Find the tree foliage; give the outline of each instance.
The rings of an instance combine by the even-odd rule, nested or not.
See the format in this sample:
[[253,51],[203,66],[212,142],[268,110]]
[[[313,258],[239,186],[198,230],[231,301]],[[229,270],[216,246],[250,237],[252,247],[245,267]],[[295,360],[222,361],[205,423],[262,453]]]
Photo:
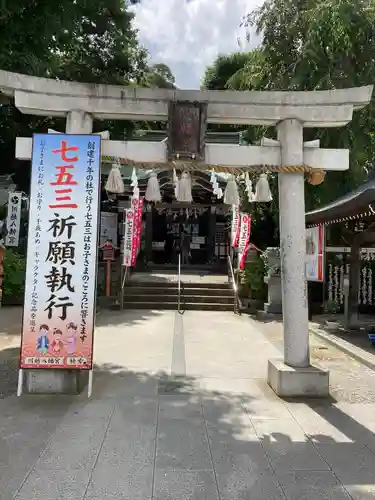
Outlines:
[[[149,68],[147,51],[139,44],[136,31],[132,25],[133,14],[129,9],[130,1],[116,0],[3,0],[0,5],[0,69],[37,76],[96,83],[111,84],[158,86],[168,87],[175,81],[168,67],[164,65],[155,65]],[[29,171],[28,164],[14,159],[15,140],[16,136],[29,136],[34,132],[46,132],[47,128],[53,128],[64,131],[64,120],[22,115],[12,104],[0,106],[0,149],[2,156],[0,173],[12,172],[16,174],[14,178],[21,189],[28,190],[28,177],[24,174]],[[134,125],[127,122],[107,122],[99,124],[101,130],[109,129],[113,139],[123,139]]]
[[163,88],[172,89],[176,88],[175,85],[175,78],[170,69],[166,64],[162,63],[158,63],[152,65],[148,70],[145,75],[145,83],[148,87],[155,88]]
[[[267,0],[263,5],[248,16],[245,22],[252,25],[263,38],[261,48],[263,60],[262,71],[249,65],[240,77],[242,88],[259,88],[256,82],[261,82],[263,89],[276,90],[327,90],[373,84],[375,79],[375,2],[370,0]],[[343,128],[307,130],[305,134],[306,140],[320,138],[322,147],[335,148],[348,148],[350,152],[350,171],[343,173],[328,173],[325,183],[318,187],[307,187],[307,207],[312,208],[328,202],[349,191],[362,182],[368,169],[372,167],[374,160],[375,137],[373,132],[375,124],[375,107],[373,103],[360,112],[355,112],[351,123]]]
[[[326,90],[374,84],[375,80],[375,0],[266,0],[262,6],[244,18],[243,24],[253,27],[262,38],[260,47],[243,56],[242,63],[231,76],[231,61],[239,59],[235,55],[221,56],[206,72],[204,81],[219,82],[217,88],[239,90]],[[304,129],[304,140],[320,139],[321,148],[348,148],[350,152],[350,170],[346,172],[328,172],[325,182],[319,186],[306,185],[306,209],[315,208],[331,201],[354,188],[363,181],[368,171],[374,165],[375,137],[375,105],[373,100],[370,105],[362,110],[353,112],[353,121],[344,128]],[[251,127],[248,136],[252,143],[263,134],[275,138],[275,130]],[[253,220],[264,217],[263,209],[256,207]],[[274,192],[278,190],[273,180]]]

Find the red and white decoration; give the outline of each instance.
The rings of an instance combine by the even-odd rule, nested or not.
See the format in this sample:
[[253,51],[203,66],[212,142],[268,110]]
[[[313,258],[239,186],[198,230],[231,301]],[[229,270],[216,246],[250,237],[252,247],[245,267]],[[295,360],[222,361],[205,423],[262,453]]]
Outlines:
[[131,266],[135,266],[138,252],[140,248],[141,236],[142,224],[143,202],[143,198],[132,198],[132,208],[134,216],[133,230],[132,243],[132,255]]
[[239,269],[243,270],[245,266],[247,251],[248,253],[251,228],[251,216],[247,214],[241,214],[240,219],[241,217],[240,228],[238,247],[238,257]]
[[123,259],[123,265],[126,267],[131,267],[132,263],[133,247],[133,239],[134,217],[134,209],[126,209],[125,212],[124,235]]

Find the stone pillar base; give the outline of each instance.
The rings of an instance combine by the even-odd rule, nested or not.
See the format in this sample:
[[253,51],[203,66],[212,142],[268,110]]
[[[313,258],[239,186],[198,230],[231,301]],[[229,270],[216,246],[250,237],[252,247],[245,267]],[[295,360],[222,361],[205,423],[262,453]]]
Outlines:
[[293,368],[287,365],[280,359],[268,360],[268,384],[279,397],[325,397],[329,395],[329,371],[311,365],[305,368]]
[[41,369],[35,370],[30,369],[24,370],[25,378],[25,392],[32,394],[77,394],[81,392],[84,386],[87,375],[83,370],[56,370],[52,369],[46,370]]

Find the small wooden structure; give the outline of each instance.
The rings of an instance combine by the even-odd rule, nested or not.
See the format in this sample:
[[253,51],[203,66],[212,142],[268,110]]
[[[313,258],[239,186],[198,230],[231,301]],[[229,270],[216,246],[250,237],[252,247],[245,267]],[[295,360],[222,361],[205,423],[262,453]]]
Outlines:
[[[367,250],[367,260],[372,262],[373,258],[369,256],[371,248],[375,246],[375,172],[373,169],[369,174],[368,178],[362,185],[331,203],[306,214],[306,226],[314,226],[322,224],[327,226],[327,238],[334,242],[339,249],[350,248],[348,258],[342,259],[343,276],[349,274],[348,324],[351,328],[359,325],[358,311],[359,312],[358,302],[361,292],[365,293],[367,305],[375,305],[375,292],[372,285],[372,269],[367,265],[368,272],[361,269],[361,251],[365,246]],[[365,290],[360,289],[361,275],[370,276],[370,279],[364,280],[362,286]],[[334,231],[333,224],[339,224],[339,231]],[[342,291],[340,291],[340,299],[342,300]]]

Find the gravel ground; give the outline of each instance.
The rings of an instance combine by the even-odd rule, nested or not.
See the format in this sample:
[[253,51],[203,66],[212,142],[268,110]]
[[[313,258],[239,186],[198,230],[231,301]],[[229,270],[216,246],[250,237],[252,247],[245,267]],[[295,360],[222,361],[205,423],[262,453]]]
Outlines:
[[[339,402],[358,403],[375,403],[375,371],[368,368],[336,348],[330,345],[325,343],[311,334],[310,339],[311,356],[312,360],[330,371],[331,396]],[[282,353],[283,347],[282,335],[283,335],[282,323],[275,321],[265,322],[249,319]]]

